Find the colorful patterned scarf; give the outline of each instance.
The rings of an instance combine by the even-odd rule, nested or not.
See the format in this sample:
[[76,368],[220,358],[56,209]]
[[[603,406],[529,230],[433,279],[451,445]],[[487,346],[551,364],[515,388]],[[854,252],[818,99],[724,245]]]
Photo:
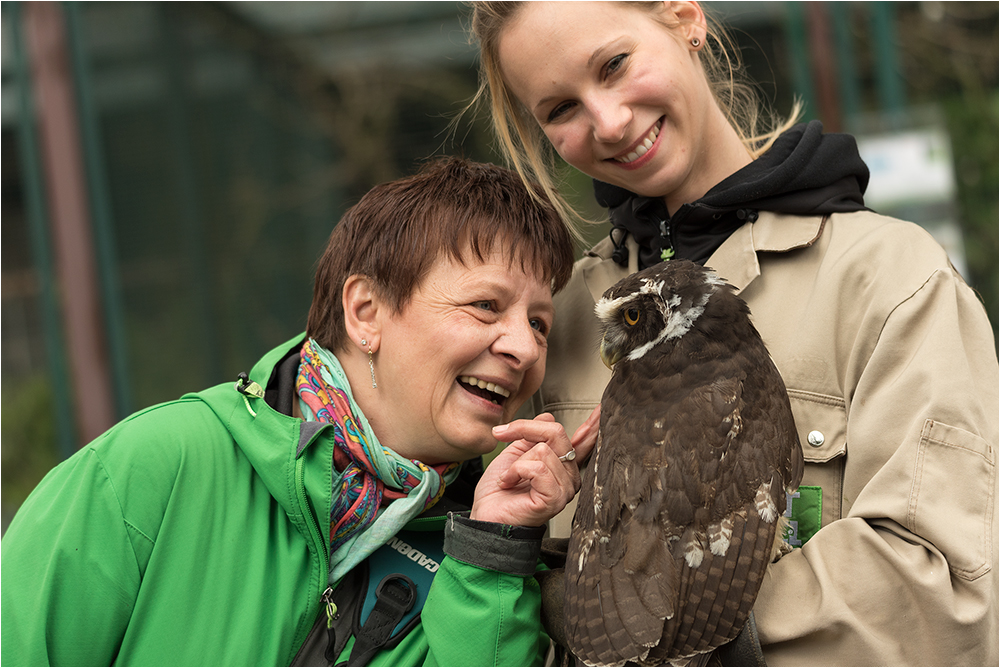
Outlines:
[[370,425],[351,395],[349,382],[337,358],[310,338],[303,346],[296,386],[304,419],[334,424],[333,500],[330,523],[331,582],[335,582],[398,532],[406,523],[437,502],[443,494],[446,486],[458,476],[460,464],[456,462],[429,467],[417,460],[407,460],[380,444]]

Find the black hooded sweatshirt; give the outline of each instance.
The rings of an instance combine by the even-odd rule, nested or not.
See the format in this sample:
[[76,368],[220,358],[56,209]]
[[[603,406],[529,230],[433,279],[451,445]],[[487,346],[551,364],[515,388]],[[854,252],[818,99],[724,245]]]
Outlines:
[[629,261],[624,232],[630,233],[640,246],[639,268],[643,269],[669,258],[687,259],[702,265],[730,235],[747,221],[754,222],[760,210],[789,214],[814,215],[865,210],[863,195],[869,181],[869,171],[859,155],[855,139],[851,135],[835,133],[823,134],[820,121],[793,126],[781,135],[767,152],[711,189],[699,200],[683,205],[670,217],[662,197],[643,197],[619,187],[594,180],[595,195],[598,203],[609,209],[612,226],[611,238],[615,243],[614,260],[624,267]]

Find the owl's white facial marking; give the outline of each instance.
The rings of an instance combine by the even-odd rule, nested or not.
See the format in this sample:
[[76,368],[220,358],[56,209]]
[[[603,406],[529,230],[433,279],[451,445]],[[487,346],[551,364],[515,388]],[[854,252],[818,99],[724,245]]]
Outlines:
[[675,295],[668,303],[669,311],[665,315],[666,325],[659,338],[665,340],[679,338],[689,331],[692,325],[704,311],[704,307],[714,290],[706,293],[694,304],[686,310],[682,311],[677,309],[680,304],[680,297]]
[[[683,307],[681,295],[671,293],[664,279],[643,278],[639,280],[639,287],[631,292],[614,298],[602,297],[595,305],[595,313],[601,321],[609,324],[618,322],[624,310],[639,297],[650,296],[658,309],[665,325],[657,336],[628,352],[624,359],[635,361],[640,359],[662,342],[684,336],[703,313],[706,305],[711,296],[726,283],[713,272],[706,272],[703,279],[705,290],[691,303]],[[615,331],[613,325],[608,331]]]
[[642,279],[640,290],[615,298],[602,297],[595,305],[595,313],[600,321],[606,321],[614,319],[616,315],[623,305],[636,298],[636,295],[642,295],[646,294],[659,295],[663,285],[663,281],[655,281],[651,279]]
[[[657,302],[664,304],[662,311],[666,325],[656,338],[636,348],[626,358],[630,360],[638,360],[653,348],[664,341],[679,338],[688,332],[696,320],[704,311],[709,298],[725,283],[713,274],[708,274],[705,282],[710,288],[689,308],[683,311],[677,308],[682,303],[679,295],[673,295],[665,302]],[[658,282],[645,280],[644,291],[650,284],[662,287],[662,281]]]
[[655,340],[647,343],[633,350],[627,357],[628,360],[636,360],[642,357],[657,344],[663,340],[662,336]]
[[661,294],[664,284],[664,280],[656,281],[648,278],[641,281],[643,285],[639,292],[643,294]]

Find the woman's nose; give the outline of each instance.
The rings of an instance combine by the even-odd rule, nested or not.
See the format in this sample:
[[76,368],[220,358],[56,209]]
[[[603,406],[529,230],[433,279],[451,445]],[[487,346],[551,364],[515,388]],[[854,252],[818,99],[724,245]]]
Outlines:
[[533,366],[540,358],[542,351],[538,338],[538,333],[526,320],[522,323],[509,322],[493,345],[493,351],[508,359],[517,370],[525,370]]
[[618,143],[626,136],[626,131],[632,117],[631,111],[628,106],[609,99],[599,99],[594,101],[592,105],[593,131],[594,138],[598,141],[604,143]]

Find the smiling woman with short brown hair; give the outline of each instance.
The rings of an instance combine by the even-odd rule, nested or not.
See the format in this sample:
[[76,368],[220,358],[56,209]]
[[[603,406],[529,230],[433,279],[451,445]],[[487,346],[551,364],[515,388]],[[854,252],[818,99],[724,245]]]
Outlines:
[[[534,577],[546,521],[564,507],[580,486],[577,462],[591,450],[597,433],[593,420],[571,438],[548,416],[510,422],[518,408],[542,382],[553,314],[552,295],[568,278],[573,256],[571,237],[550,205],[531,196],[516,175],[498,167],[449,158],[429,165],[416,176],[378,187],[349,211],[332,235],[317,276],[308,334],[278,346],[239,379],[141,412],[122,422],[52,471],[25,502],[3,539],[3,661],[10,665],[323,665],[345,661],[358,665],[540,665],[550,642],[540,623],[540,590]],[[498,439],[510,443],[483,474],[481,455],[495,449]]]

